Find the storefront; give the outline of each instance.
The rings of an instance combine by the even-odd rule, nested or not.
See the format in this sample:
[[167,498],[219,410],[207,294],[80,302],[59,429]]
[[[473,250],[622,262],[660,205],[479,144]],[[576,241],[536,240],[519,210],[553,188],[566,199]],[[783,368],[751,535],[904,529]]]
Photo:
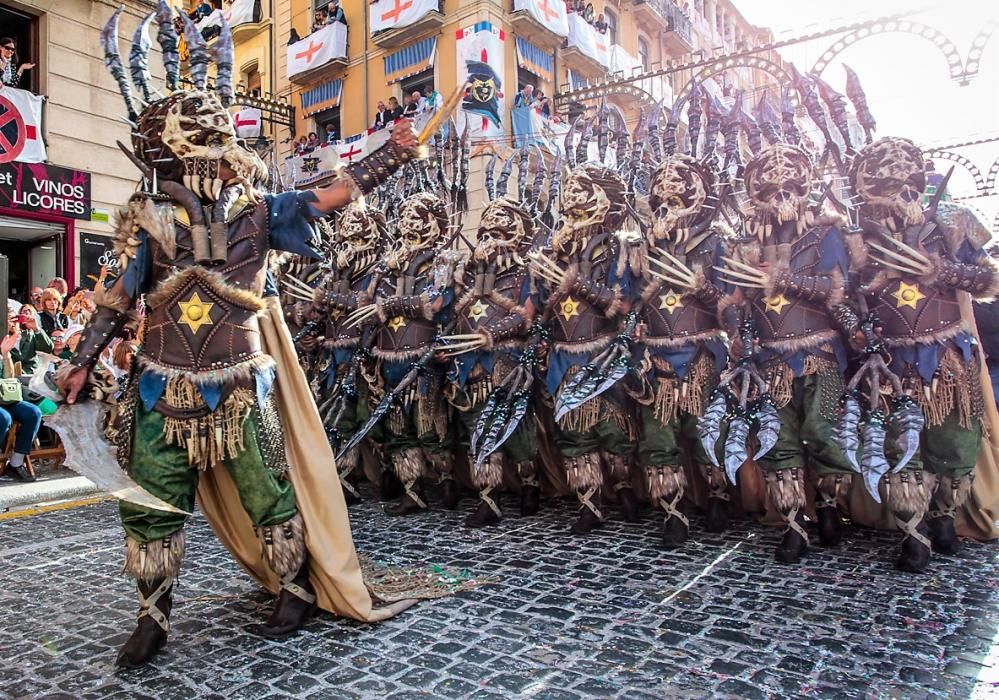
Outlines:
[[8,258],[10,297],[23,300],[32,286],[44,286],[55,276],[66,278],[71,290],[78,284],[88,284],[89,280],[80,281],[80,277],[90,272],[83,263],[93,257],[100,258],[94,243],[89,244],[86,257],[80,256],[80,270],[77,269],[77,253],[81,237],[95,238],[95,242],[109,243],[109,237],[90,235],[78,230],[82,222],[91,220],[91,174],[87,172],[39,163],[0,162],[0,253]]

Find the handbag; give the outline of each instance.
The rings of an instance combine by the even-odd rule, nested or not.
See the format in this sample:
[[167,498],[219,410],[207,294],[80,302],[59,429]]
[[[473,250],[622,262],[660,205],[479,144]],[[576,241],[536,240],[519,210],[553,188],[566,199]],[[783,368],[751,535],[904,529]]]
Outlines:
[[22,382],[17,378],[5,378],[0,380],[0,404],[10,404],[17,403],[23,400],[22,389]]

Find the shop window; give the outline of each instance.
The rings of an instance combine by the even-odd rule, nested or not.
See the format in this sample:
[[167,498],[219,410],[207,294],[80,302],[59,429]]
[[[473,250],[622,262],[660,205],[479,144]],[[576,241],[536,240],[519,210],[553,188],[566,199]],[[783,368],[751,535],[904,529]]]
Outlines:
[[38,65],[39,61],[37,17],[17,11],[7,7],[0,7],[0,37],[12,40],[15,50],[11,60],[11,64],[15,73],[19,66],[25,63],[34,63],[35,67],[24,72],[18,87],[38,94],[40,87],[39,82],[42,68]]

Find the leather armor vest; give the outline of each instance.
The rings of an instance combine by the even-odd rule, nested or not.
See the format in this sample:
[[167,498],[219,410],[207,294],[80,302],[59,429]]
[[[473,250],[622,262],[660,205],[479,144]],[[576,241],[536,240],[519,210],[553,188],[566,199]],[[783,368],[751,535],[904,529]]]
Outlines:
[[[823,342],[831,332],[835,332],[836,324],[822,301],[808,301],[801,299],[789,292],[782,292],[769,297],[759,294],[751,302],[752,320],[762,345],[780,346],[785,343],[791,343],[801,347],[808,347],[810,338],[814,337],[816,342]],[[831,274],[817,271],[820,259],[820,245],[823,238],[830,229],[826,227],[818,227],[810,230],[791,244],[788,266],[792,274],[818,275]]]
[[216,371],[250,362],[263,356],[257,315],[261,310],[269,245],[266,204],[261,203],[255,207],[242,209],[227,225],[228,250],[225,263],[215,266],[195,265],[191,230],[186,226],[176,221],[176,255],[172,260],[153,238],[148,239],[152,254],[145,337],[140,353],[144,361],[166,369],[191,374]]
[[[400,315],[389,319],[379,328],[376,344],[376,353],[386,359],[412,359],[419,356],[435,338],[438,328],[437,320],[421,318],[412,318]],[[396,296],[411,296],[421,294],[431,283],[434,268],[432,260],[423,264],[415,274],[393,274],[379,279],[372,298],[384,300]]]
[[[571,292],[565,294],[555,293],[548,305],[552,320],[552,338],[561,351],[574,352],[573,345],[589,346],[617,333],[619,324],[617,320],[606,316],[603,310],[592,306],[578,294]],[[601,284],[607,284],[607,280],[615,262],[608,247],[604,244],[597,247],[589,257],[579,262],[579,280],[592,280]],[[558,260],[559,267],[566,267],[566,262]]]
[[511,268],[498,273],[494,282],[485,277],[479,284],[477,279],[481,271],[467,270],[462,281],[464,291],[455,306],[455,334],[470,334],[492,324],[508,315],[509,311],[520,304],[521,289],[530,276],[525,269]]
[[[964,328],[956,289],[923,283],[911,277],[903,276],[891,279],[874,294],[870,302],[870,310],[879,318],[882,328],[881,336],[888,345],[903,345],[915,342],[934,342],[940,338],[951,336]],[[912,227],[903,234],[904,241],[911,245],[922,245],[928,253],[950,258],[940,228],[935,229],[922,241],[915,241],[913,234],[920,227]]]
[[[701,301],[694,292],[678,292],[659,282],[651,281],[649,285],[656,285],[656,289],[644,304],[642,314],[647,328],[642,340],[650,346],[663,345],[677,345],[687,338],[701,339],[721,333],[716,311],[717,303],[709,305]],[[714,264],[715,236],[710,237],[688,255],[684,263],[693,270],[699,268],[707,272]]]
[[[346,327],[346,322],[351,310],[332,305],[327,310],[324,347],[331,348],[354,348],[360,339],[362,326],[358,325]],[[331,294],[340,295],[348,295],[356,299],[367,291],[367,279],[363,273],[355,276],[354,269],[351,267],[346,269],[335,269],[330,272],[327,284]]]

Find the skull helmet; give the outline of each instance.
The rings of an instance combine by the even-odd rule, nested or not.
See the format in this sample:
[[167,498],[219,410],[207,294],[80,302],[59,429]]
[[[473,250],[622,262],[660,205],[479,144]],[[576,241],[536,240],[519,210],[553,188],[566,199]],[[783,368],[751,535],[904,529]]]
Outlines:
[[338,234],[334,249],[334,262],[336,267],[340,269],[352,268],[357,269],[367,268],[375,262],[381,246],[386,227],[384,216],[379,211],[367,208],[361,199],[354,201],[345,208],[339,222]]
[[621,176],[611,169],[591,164],[586,164],[577,167],[571,171],[563,186],[561,196],[561,221],[553,237],[552,246],[557,253],[575,250],[589,238],[594,235],[618,230],[627,218],[626,185]]
[[528,212],[514,199],[504,196],[490,202],[483,211],[479,224],[475,249],[473,253],[473,261],[483,263],[503,263],[501,267],[518,258],[518,254],[524,245],[533,239],[535,222]]
[[744,174],[746,191],[751,209],[749,225],[764,231],[771,231],[774,224],[779,225],[794,221],[803,226],[807,217],[814,174],[812,163],[806,151],[795,145],[781,143],[767,147],[748,161]]
[[408,197],[400,205],[395,238],[385,252],[384,260],[389,270],[402,271],[420,253],[432,250],[441,240],[449,227],[449,219],[444,201],[430,192],[419,192]]
[[665,159],[652,175],[649,199],[649,205],[655,220],[649,230],[652,243],[665,240],[681,243],[689,237],[691,229],[706,226],[712,219],[712,209],[706,206],[715,186],[715,174],[711,169],[694,158],[684,154],[674,154]]
[[903,227],[921,224],[924,218],[921,204],[926,186],[925,166],[922,152],[911,140],[895,137],[885,137],[865,146],[853,160],[849,173],[849,180],[854,193],[860,197],[862,210],[867,217],[883,223],[893,230],[896,226],[896,219]]

